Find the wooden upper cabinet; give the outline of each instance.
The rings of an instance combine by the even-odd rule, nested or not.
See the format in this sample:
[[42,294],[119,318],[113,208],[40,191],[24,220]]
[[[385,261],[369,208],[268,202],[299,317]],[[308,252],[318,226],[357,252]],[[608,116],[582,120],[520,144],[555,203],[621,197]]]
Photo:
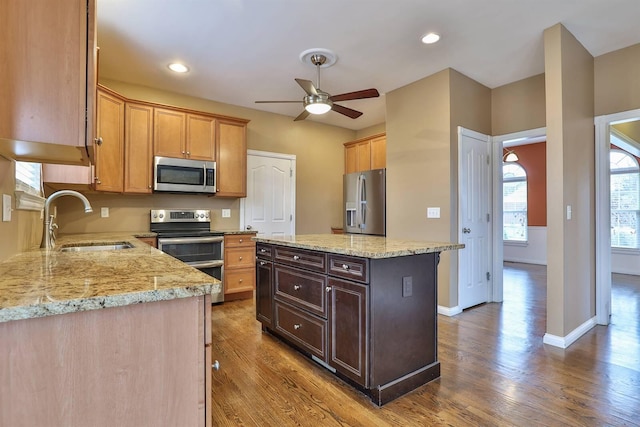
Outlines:
[[125,101],[111,93],[98,89],[97,96],[97,132],[98,138],[95,148],[95,189],[99,191],[112,192],[122,192],[124,179],[124,120],[124,109]]
[[345,143],[345,174],[369,170],[386,168],[386,134],[379,134],[371,137]]
[[143,194],[152,192],[152,188],[153,172],[152,168],[153,158],[153,107],[148,105],[136,103],[127,102],[125,106],[125,145],[124,168],[124,193],[138,193]]
[[386,168],[386,136],[381,136],[374,138],[370,141],[371,161],[371,169],[382,169]]
[[215,160],[216,156],[215,142],[216,120],[212,117],[202,116],[191,114],[187,114],[186,141],[187,153],[187,157],[191,159],[204,160]]
[[154,108],[154,154],[158,156],[172,157],[181,158],[186,157],[186,113],[170,109],[160,108]]
[[246,121],[235,121],[219,119],[217,133],[217,153],[216,158],[217,190],[216,197],[246,197],[246,172],[247,151],[246,136]]
[[0,83],[0,138],[80,146],[93,144],[93,120],[96,83],[95,0],[56,0],[55,5],[49,0],[36,0],[22,1],[2,0],[0,4],[0,25],[2,32],[0,39],[0,63],[3,67]]

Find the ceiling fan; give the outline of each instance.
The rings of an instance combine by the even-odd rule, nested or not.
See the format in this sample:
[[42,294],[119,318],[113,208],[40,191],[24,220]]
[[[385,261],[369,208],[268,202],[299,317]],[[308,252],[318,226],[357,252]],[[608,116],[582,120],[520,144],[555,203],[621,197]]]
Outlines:
[[[337,112],[353,119],[360,117],[363,113],[359,111],[336,104],[334,102],[379,97],[379,92],[374,88],[334,95],[333,96],[326,92],[320,89],[320,68],[330,66],[335,62],[335,56],[330,51],[322,50],[313,50],[303,52],[299,58],[304,62],[307,58],[317,69],[317,84],[315,87],[312,82],[308,80],[295,78],[295,80],[302,88],[306,93],[302,100],[304,108],[303,112],[296,117],[294,121],[304,120],[311,114],[323,114],[331,110]],[[256,101],[256,103],[298,103],[302,101]]]

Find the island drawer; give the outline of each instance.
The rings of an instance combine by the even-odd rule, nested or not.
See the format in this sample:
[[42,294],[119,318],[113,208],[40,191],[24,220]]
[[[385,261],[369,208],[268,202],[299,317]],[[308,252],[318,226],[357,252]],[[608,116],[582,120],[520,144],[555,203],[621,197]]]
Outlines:
[[275,301],[275,330],[284,337],[301,348],[321,359],[322,361],[327,362],[327,321],[301,311],[288,305]]
[[256,254],[258,258],[264,258],[271,259],[272,257],[272,246],[261,243],[257,243],[256,246]]
[[286,247],[276,246],[274,249],[274,260],[281,263],[298,267],[322,273],[326,273],[326,254],[324,253]]
[[328,274],[334,276],[364,283],[369,283],[369,263],[368,259],[333,254],[329,254],[328,267]]
[[274,287],[275,297],[292,305],[315,314],[324,318],[327,318],[327,307],[325,298],[327,278],[323,275],[276,264],[274,270]]

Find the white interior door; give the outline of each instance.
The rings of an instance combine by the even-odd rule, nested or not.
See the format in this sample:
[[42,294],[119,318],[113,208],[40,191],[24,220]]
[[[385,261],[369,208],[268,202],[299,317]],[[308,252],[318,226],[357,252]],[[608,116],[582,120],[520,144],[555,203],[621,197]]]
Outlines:
[[247,196],[241,204],[242,218],[241,228],[249,230],[257,230],[259,235],[268,236],[282,236],[295,234],[295,156],[249,150],[247,158]]
[[458,206],[459,210],[459,242],[465,245],[464,249],[458,250],[459,308],[462,310],[488,301],[491,288],[491,252],[491,162],[490,151],[491,147],[489,137],[463,128],[459,128],[459,160],[458,164],[459,194]]

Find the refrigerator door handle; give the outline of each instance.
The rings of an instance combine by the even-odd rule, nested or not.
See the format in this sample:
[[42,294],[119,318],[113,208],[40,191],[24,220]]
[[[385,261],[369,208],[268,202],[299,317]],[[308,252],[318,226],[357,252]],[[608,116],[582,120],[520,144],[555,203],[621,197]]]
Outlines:
[[355,214],[356,218],[356,223],[355,225],[359,230],[361,226],[361,181],[362,175],[358,175],[357,177],[356,184],[356,198],[355,202],[356,206],[356,210]]
[[364,229],[366,225],[366,206],[367,200],[366,183],[366,179],[364,175],[361,175],[361,191],[359,195],[360,203],[360,212],[361,228]]

